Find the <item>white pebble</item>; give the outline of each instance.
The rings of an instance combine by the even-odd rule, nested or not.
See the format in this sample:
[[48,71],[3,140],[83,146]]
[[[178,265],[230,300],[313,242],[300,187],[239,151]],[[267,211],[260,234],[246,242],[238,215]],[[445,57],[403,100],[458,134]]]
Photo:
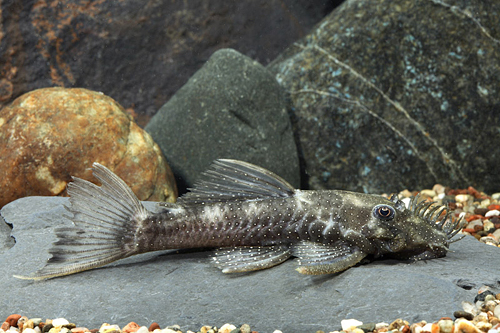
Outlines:
[[433,198],[438,194],[433,190],[428,189],[424,189],[420,191],[420,194],[424,196],[427,196],[431,198]]
[[135,332],[138,333],[149,333],[149,331],[148,327],[144,326],[142,326]]
[[381,323],[377,323],[375,326],[375,329],[379,330],[381,329],[389,326],[389,324],[384,322],[379,322]]
[[275,330],[275,331],[272,332],[274,333],[281,333],[283,332],[279,330]]
[[489,236],[484,236],[480,238],[480,242],[491,245],[497,246],[499,244],[497,240],[493,237]]
[[472,196],[468,194],[459,194],[455,196],[455,200],[458,202],[466,202],[470,199],[472,199]]
[[220,327],[218,331],[220,333],[229,333],[237,328],[236,327],[236,326],[227,323]]
[[[158,330],[158,331],[162,333],[176,333],[178,332],[169,328],[164,328],[166,329]],[[155,331],[157,331],[156,329]]]
[[439,184],[435,184],[432,189],[439,195],[440,194],[445,194],[445,187],[443,185]]
[[498,210],[492,210],[488,211],[485,215],[485,217],[498,216],[500,215],[500,211]]
[[104,332],[106,330],[115,330],[120,331],[120,327],[117,325],[112,325],[105,323],[103,324],[102,324],[99,330],[100,333]]
[[[495,237],[496,240],[500,241],[500,229],[496,229],[494,233],[492,233],[493,237]],[[496,317],[499,318],[500,318],[500,317]]]
[[493,313],[496,318],[500,318],[500,304],[498,305],[494,308]]
[[427,332],[432,332],[432,323],[427,323],[423,328],[422,326],[422,331]]
[[23,329],[23,333],[35,333],[36,331],[34,329],[30,328],[25,328],[27,329]]
[[341,324],[342,330],[346,331],[347,330],[353,327],[356,327],[364,324],[362,322],[355,319],[343,319],[345,320],[341,320]]
[[499,192],[492,194],[491,197],[493,200],[500,200],[500,192]]
[[472,314],[475,315],[477,314],[477,311],[476,306],[469,302],[462,301],[464,302],[461,303],[464,311]]
[[55,327],[67,325],[69,324],[69,321],[64,318],[57,318],[52,320],[52,325]]
[[486,200],[482,200],[480,203],[480,206],[478,207],[482,208],[486,208],[491,204],[491,200],[489,199],[484,199]]
[[484,223],[483,224],[484,230],[489,230],[495,228],[493,223],[491,221],[487,220],[486,220],[482,222]]

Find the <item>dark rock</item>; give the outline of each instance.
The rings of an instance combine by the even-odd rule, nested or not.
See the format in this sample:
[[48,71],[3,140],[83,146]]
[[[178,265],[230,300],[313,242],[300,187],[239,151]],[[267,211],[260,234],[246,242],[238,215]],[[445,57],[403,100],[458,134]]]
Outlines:
[[103,92],[117,100],[131,112],[138,113],[142,125],[164,104],[210,56],[217,48],[232,47],[259,61],[266,63],[273,59],[295,40],[305,35],[311,27],[332,10],[339,1],[309,0],[273,0],[262,2],[250,0],[234,1],[204,0],[182,1],[153,1],[145,2],[133,0],[85,2],[77,0],[61,0],[56,3],[27,0],[23,1],[2,1],[0,7],[2,18],[0,34],[0,107],[26,92],[48,86],[82,87]]
[[36,195],[64,195],[66,187],[72,176],[93,180],[90,168],[93,162],[98,162],[110,168],[127,182],[141,200],[169,201],[174,202],[176,198],[176,190],[173,176],[159,148],[153,141],[149,134],[137,126],[118,103],[103,94],[84,89],[44,88],[24,94],[13,102],[0,110],[0,191],[0,207],[20,197]]
[[461,310],[459,311],[455,311],[453,314],[454,317],[458,319],[459,318],[464,318],[468,320],[472,321],[474,317],[474,315],[468,312]]
[[488,208],[479,208],[479,207],[474,209],[474,214],[480,215],[484,216],[489,210]]
[[[0,305],[4,313],[15,313],[22,309],[27,316],[48,318],[63,317],[79,326],[98,327],[105,322],[125,326],[128,322],[154,317],[162,327],[178,323],[183,330],[197,331],[203,324],[246,323],[258,332],[272,332],[275,328],[285,332],[312,332],[316,330],[329,331],[340,326],[341,319],[355,318],[364,322],[391,322],[400,317],[413,323],[423,320],[430,322],[450,316],[461,307],[461,301],[473,301],[478,289],[466,290],[454,284],[459,279],[469,280],[476,286],[490,285],[493,292],[498,292],[498,268],[500,264],[499,248],[483,244],[470,237],[451,244],[449,253],[443,258],[410,263],[396,260],[381,260],[351,268],[339,274],[320,276],[303,276],[294,271],[296,260],[291,260],[270,269],[246,274],[226,275],[210,265],[207,252],[183,251],[163,251],[131,257],[98,269],[55,279],[37,282],[14,279],[12,274],[28,274],[43,266],[49,256],[48,249],[55,239],[54,228],[70,223],[62,215],[67,213],[62,204],[68,204],[68,198],[52,197],[31,197],[17,200],[3,207],[0,212],[4,219],[14,226],[12,233],[16,240],[15,246],[0,254],[1,275],[0,288],[3,292]],[[155,203],[145,202],[149,209],[155,209]]]
[[479,1],[457,2],[453,6],[444,1],[385,0],[381,1],[351,0],[345,2],[316,26],[316,30],[300,41],[295,43],[269,66],[285,89],[290,93],[294,128],[299,139],[300,154],[309,178],[309,187],[314,189],[323,188],[345,189],[369,192],[396,192],[402,189],[430,188],[437,183],[457,187],[473,186],[487,192],[496,190],[500,179],[500,173],[491,171],[498,169],[500,132],[500,119],[495,112],[500,104],[500,76],[490,74],[500,72],[500,35],[496,13],[500,12],[500,1]]
[[495,297],[496,293],[489,290],[486,290],[476,295],[474,299],[474,303],[478,302],[479,301],[484,301],[486,297],[486,296],[491,295]]
[[225,49],[216,52],[209,60],[160,110],[145,128],[161,148],[175,175],[181,193],[186,186],[191,187],[199,177],[201,172],[205,171],[215,158],[239,159],[255,164],[275,172],[296,187],[299,187],[299,172],[297,152],[289,119],[280,87],[271,74],[263,66],[233,50]]

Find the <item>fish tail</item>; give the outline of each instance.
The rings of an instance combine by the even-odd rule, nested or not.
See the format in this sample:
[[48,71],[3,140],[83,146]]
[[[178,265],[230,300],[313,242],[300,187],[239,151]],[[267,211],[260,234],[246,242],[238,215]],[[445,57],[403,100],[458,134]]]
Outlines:
[[73,226],[56,229],[57,240],[49,251],[52,256],[44,267],[32,274],[27,276],[13,275],[17,278],[24,279],[39,280],[72,274],[83,271],[93,269],[132,255],[138,253],[135,238],[138,227],[150,214],[141,203],[124,181],[101,164],[93,163],[93,173],[103,186],[97,186],[92,183],[82,179],[74,177],[72,182],[68,184],[68,192],[70,196],[70,206],[65,208],[74,216],[68,218],[73,221]]

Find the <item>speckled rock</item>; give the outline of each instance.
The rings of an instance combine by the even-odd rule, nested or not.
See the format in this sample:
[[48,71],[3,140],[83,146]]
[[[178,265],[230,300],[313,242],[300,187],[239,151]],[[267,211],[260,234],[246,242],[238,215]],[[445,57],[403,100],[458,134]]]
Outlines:
[[65,193],[65,189],[72,176],[92,180],[90,168],[93,162],[98,162],[113,170],[129,184],[141,200],[172,201],[176,200],[176,190],[173,176],[158,147],[147,133],[138,127],[116,102],[103,94],[83,89],[46,88],[33,91],[21,96],[12,103],[0,110],[0,189],[0,207],[20,197],[38,195],[60,195]]
[[473,186],[486,191],[498,190],[500,173],[490,171],[498,169],[500,133],[498,129],[500,119],[495,112],[500,102],[500,76],[491,74],[500,72],[500,32],[497,28],[500,17],[500,1],[481,1],[347,0],[326,18],[305,38],[295,43],[268,67],[290,95],[294,127],[299,141],[300,154],[305,164],[311,189],[330,188],[375,192],[394,192],[406,188],[428,188],[437,182],[447,186]]
[[289,117],[286,111],[285,102],[281,89],[270,72],[256,62],[232,49],[224,49],[216,52],[198,72],[162,107],[145,128],[151,135],[161,148],[175,175],[180,192],[184,192],[186,187],[192,187],[194,183],[216,158],[227,158],[243,160],[260,166],[275,172],[296,187],[299,187],[299,168],[297,152]]

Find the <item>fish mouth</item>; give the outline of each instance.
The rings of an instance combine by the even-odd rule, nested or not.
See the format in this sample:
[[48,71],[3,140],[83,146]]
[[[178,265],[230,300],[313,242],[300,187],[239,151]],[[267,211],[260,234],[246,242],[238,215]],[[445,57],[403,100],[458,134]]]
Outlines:
[[464,214],[461,215],[453,221],[452,214],[453,212],[446,206],[439,204],[435,201],[429,201],[423,200],[419,202],[420,194],[418,194],[412,198],[408,208],[414,217],[420,218],[436,229],[441,231],[446,234],[447,239],[446,243],[449,244],[457,241],[466,236],[464,235],[455,239],[453,239],[462,228],[464,223]]

